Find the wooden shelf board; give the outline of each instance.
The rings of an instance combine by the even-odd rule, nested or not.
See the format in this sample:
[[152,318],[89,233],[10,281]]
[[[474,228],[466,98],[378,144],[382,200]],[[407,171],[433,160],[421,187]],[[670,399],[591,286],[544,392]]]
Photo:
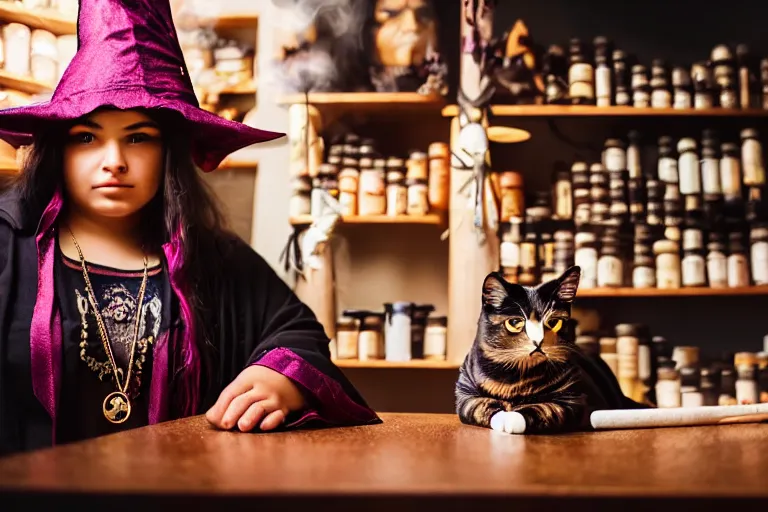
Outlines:
[[[380,107],[390,109],[396,109],[426,107],[442,107],[445,103],[444,98],[436,95],[424,95],[416,93],[389,93],[367,92],[352,92],[348,93],[309,93],[309,103],[317,106],[336,107],[351,107],[371,108]],[[305,104],[307,98],[302,94],[292,94],[278,97],[278,105]]]
[[603,288],[581,289],[577,291],[577,298],[595,298],[600,297],[607,298],[630,297],[681,297],[700,296],[704,297],[709,296],[739,296],[768,295],[768,286],[750,286],[752,287],[730,288],[711,288],[707,287],[697,288],[662,289],[650,288]]
[[[439,225],[443,223],[443,218],[437,214],[428,214],[424,216],[410,216],[406,215],[395,217],[385,215],[367,216],[354,216],[342,217],[342,224],[414,224]],[[311,224],[312,220],[311,216],[292,217],[290,220],[291,225],[306,225]]]
[[54,87],[53,85],[37,81],[29,77],[25,77],[12,74],[4,70],[0,70],[0,86],[30,94],[35,94],[48,93],[52,91]]
[[253,95],[257,93],[257,88],[255,82],[251,82],[242,86],[226,88],[218,92],[218,94],[223,95]]
[[[619,117],[768,117],[768,110],[758,109],[726,109],[722,108],[700,109],[646,108],[639,108],[624,106],[601,107],[584,105],[491,105],[491,113],[496,116],[503,117],[586,117],[590,116]],[[449,105],[442,109],[442,115],[446,117],[456,117],[459,113],[459,105]]]
[[75,17],[70,18],[55,9],[31,9],[25,8],[17,4],[6,2],[0,2],[0,20],[7,23],[14,22],[23,24],[33,28],[46,30],[58,35],[72,35],[76,34],[77,21]]
[[0,160],[0,175],[5,176],[13,176],[19,173],[19,169],[16,163],[10,161],[4,160]]
[[333,362],[340,368],[359,368],[382,369],[458,369],[459,365],[447,361],[431,360],[414,360],[402,362],[394,362],[382,360],[368,360],[362,361],[354,359],[334,359]]
[[216,17],[206,21],[211,24],[217,29],[228,29],[253,28],[257,26],[258,22],[258,14],[254,13],[243,13],[239,14],[228,14]]

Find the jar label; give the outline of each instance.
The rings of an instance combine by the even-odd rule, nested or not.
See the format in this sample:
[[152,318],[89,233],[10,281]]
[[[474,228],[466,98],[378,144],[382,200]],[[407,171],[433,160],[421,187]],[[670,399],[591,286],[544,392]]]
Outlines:
[[691,94],[684,90],[676,90],[674,96],[674,109],[689,109],[692,107],[691,100]]
[[742,145],[742,160],[744,168],[744,183],[749,186],[756,185],[761,185],[765,183],[765,173],[762,155],[762,149],[759,141],[747,139]]
[[634,107],[639,108],[646,108],[650,106],[650,96],[647,91],[641,90],[637,90],[633,92],[633,103]]
[[768,284],[768,242],[761,241],[752,243],[751,248],[752,279],[753,279],[756,285],[761,285]]
[[555,183],[555,217],[559,219],[571,219],[573,215],[571,185],[569,181],[560,180]]
[[626,152],[620,148],[609,148],[605,150],[605,169],[608,171],[622,171],[626,170],[627,161],[626,156]]
[[741,405],[756,404],[758,400],[758,386],[756,380],[742,380],[740,379],[735,382],[736,399],[738,404]]
[[671,93],[667,90],[661,89],[657,89],[652,92],[651,99],[651,106],[654,108],[670,108],[672,99]]
[[392,216],[405,215],[407,211],[407,188],[401,185],[392,184],[387,186],[387,215]]
[[704,158],[701,162],[702,185],[705,194],[721,194],[722,190],[721,188],[720,175],[719,160],[715,158]]
[[678,168],[677,161],[672,158],[660,158],[658,161],[658,175],[660,180],[666,183],[676,183],[679,181],[678,176]]
[[681,407],[680,380],[658,380],[655,387],[657,398],[657,407],[662,408],[674,408]]
[[657,272],[657,287],[661,289],[670,289],[679,288],[681,284],[680,265],[680,260],[678,254],[672,254],[667,253],[658,255],[656,259],[657,265],[656,274]]
[[725,197],[733,199],[741,196],[741,178],[740,163],[737,158],[729,157],[722,157],[720,164],[721,188]]
[[727,261],[726,256],[722,253],[714,252],[710,252],[707,261],[707,270],[710,287],[723,287],[727,286]]
[[578,98],[594,98],[595,94],[594,89],[594,69],[590,63],[575,63],[570,66],[569,71],[569,93],[571,97]]
[[701,193],[701,176],[698,157],[694,152],[690,151],[680,155],[679,161],[679,179],[680,177],[679,187],[680,193],[686,195]]
[[633,270],[633,287],[638,288],[653,288],[656,284],[656,276],[655,269],[651,267],[635,267]]
[[694,98],[694,109],[708,109],[713,108],[713,98],[709,93],[697,92]]
[[706,284],[705,267],[705,262],[703,257],[698,255],[691,255],[683,258],[682,265],[682,282],[683,286],[702,286]]
[[598,261],[597,268],[597,279],[599,287],[620,287],[623,283],[623,265],[621,259],[615,256],[601,256]]
[[595,86],[597,99],[602,103],[597,106],[610,106],[611,96],[611,69],[605,66],[598,66],[595,73]]
[[520,245],[512,242],[502,242],[500,245],[500,258],[501,266],[509,268],[510,267],[517,268],[520,264]]
[[746,256],[742,254],[733,254],[728,256],[727,265],[728,263],[728,287],[744,287],[749,286],[749,270]]

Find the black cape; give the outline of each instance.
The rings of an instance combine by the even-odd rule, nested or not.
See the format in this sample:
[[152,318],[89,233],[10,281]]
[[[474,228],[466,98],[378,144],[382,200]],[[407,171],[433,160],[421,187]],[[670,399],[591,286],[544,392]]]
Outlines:
[[[242,241],[237,241],[224,262],[211,262],[220,265],[225,271],[215,302],[214,323],[217,327],[211,347],[214,357],[213,376],[200,392],[201,399],[196,413],[201,414],[213,405],[223,389],[247,366],[274,349],[288,349],[309,365],[314,378],[322,377],[314,406],[320,411],[347,406],[347,411],[335,416],[337,421],[324,422],[338,425],[371,424],[382,422],[330,358],[329,341],[322,326],[308,307],[303,304],[263,258]],[[0,455],[52,446],[53,430],[51,418],[33,392],[30,349],[30,325],[36,301],[38,280],[38,252],[36,242],[42,211],[20,203],[15,190],[0,194]],[[163,324],[172,326],[178,323],[178,304],[163,308]],[[179,411],[171,411],[170,419],[182,416]],[[166,292],[166,298],[175,302],[172,292]],[[167,281],[164,290],[172,290]]]

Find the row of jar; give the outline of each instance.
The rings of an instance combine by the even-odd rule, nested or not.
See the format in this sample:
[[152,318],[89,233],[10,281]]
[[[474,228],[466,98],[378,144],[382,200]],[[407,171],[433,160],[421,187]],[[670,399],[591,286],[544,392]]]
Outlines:
[[764,351],[756,352],[746,351],[707,360],[702,355],[699,347],[693,346],[673,345],[663,336],[652,336],[648,327],[642,324],[618,324],[614,328],[600,334],[579,334],[576,338],[576,344],[587,353],[601,358],[615,375],[624,394],[639,402],[649,402],[661,407],[676,407],[768,403],[768,335],[764,340]]
[[345,310],[337,322],[335,340],[332,340],[332,355],[334,359],[345,360],[384,360],[394,362],[405,362],[416,359],[441,361],[446,359],[447,339],[447,317],[431,315],[435,308],[430,304],[417,304],[409,302],[384,303],[384,311],[358,310]]
[[330,163],[320,165],[317,177],[299,176],[294,179],[290,208],[291,217],[311,214],[315,215],[323,205],[322,194],[313,194],[314,190],[327,192],[339,202],[343,216],[418,216],[446,211],[448,207],[450,180],[450,162],[448,145],[443,143],[432,143],[426,153],[412,152],[407,162],[398,157],[380,158],[343,159],[341,167]]

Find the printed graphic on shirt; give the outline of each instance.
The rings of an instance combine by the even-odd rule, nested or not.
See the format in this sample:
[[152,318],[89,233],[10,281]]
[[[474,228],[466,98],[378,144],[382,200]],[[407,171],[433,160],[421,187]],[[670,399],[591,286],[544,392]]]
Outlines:
[[[129,278],[124,280],[116,276],[95,275],[91,278],[98,308],[122,380],[130,360],[135,331],[141,279]],[[85,284],[75,289],[75,295],[81,319],[81,357],[92,370],[98,372],[100,378],[110,378],[112,373],[109,358],[105,351],[97,320],[93,313]],[[159,334],[160,329],[162,304],[159,291],[151,278],[147,283],[139,323],[139,333],[134,356],[134,375],[140,374],[147,351]]]

